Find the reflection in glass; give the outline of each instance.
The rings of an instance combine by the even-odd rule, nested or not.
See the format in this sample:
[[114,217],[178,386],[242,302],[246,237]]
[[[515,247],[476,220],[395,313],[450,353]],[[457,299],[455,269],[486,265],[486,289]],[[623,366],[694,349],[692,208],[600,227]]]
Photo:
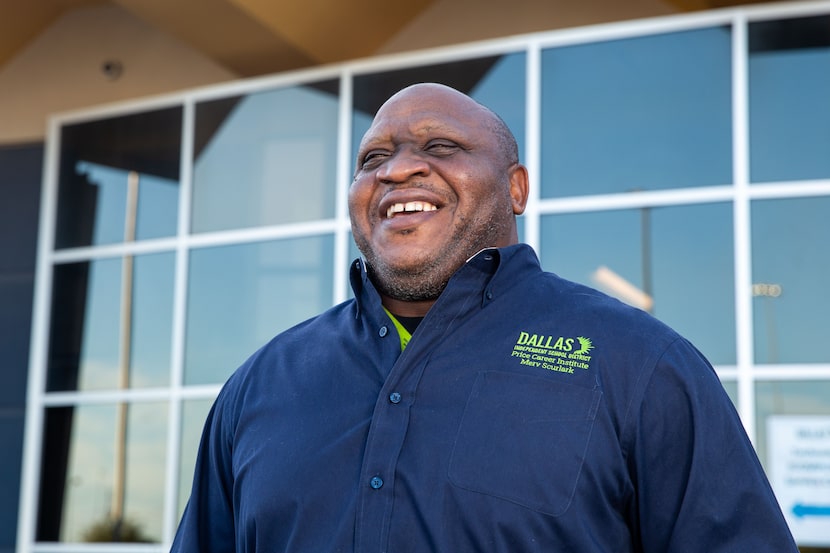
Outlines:
[[333,235],[199,249],[191,252],[187,320],[185,363],[185,383],[190,384],[220,383],[251,354],[277,333],[331,306],[333,281]]
[[[651,301],[651,312],[693,342],[713,364],[734,364],[736,359],[734,313],[732,221],[730,204],[695,205],[543,216],[541,226],[541,256],[543,267],[571,280],[584,283],[621,298],[647,310]],[[614,285],[608,275],[622,278],[636,293],[631,294]]]
[[[804,514],[807,509],[823,514],[830,496],[830,481],[826,477],[830,460],[830,381],[769,381],[756,383],[756,422],[758,433],[756,448],[791,530],[799,545],[828,546],[826,517]],[[826,548],[803,548],[805,552],[827,552]]]
[[336,172],[338,99],[337,82],[321,83],[273,90],[201,103],[196,109],[192,227],[194,232],[214,231],[331,218],[334,214]]
[[116,389],[127,386],[136,388],[169,385],[173,305],[174,253],[133,256],[132,282],[125,281],[125,258],[100,259],[87,262],[56,265],[54,269],[52,308],[47,381],[47,390],[53,391]]
[[[135,403],[128,406],[126,432],[122,441],[117,439],[117,405],[88,405],[73,407],[55,407],[46,409],[37,536],[38,541],[84,542],[114,541],[159,542],[161,538],[165,477],[167,405]],[[123,453],[123,466],[118,460]]]
[[197,400],[185,400],[182,407],[182,417],[179,468],[178,475],[179,479],[177,520],[180,519],[190,495],[198,448],[201,437],[201,432],[213,400],[201,399]]
[[542,197],[552,197],[621,192],[636,189],[650,190],[728,184],[732,181],[731,104],[731,41],[729,28],[710,28],[683,32],[548,49],[542,52]]
[[352,152],[355,159],[362,136],[370,126],[372,118],[382,104],[397,91],[412,84],[424,82],[435,82],[444,84],[466,93],[495,112],[503,119],[515,136],[519,145],[519,152],[522,157],[525,132],[525,53],[516,53],[384,72],[375,74],[359,75],[354,78],[354,106],[352,128]]
[[63,248],[115,243],[125,241],[125,222],[128,215],[127,188],[130,178],[136,178],[138,183],[137,222],[135,238],[139,240],[175,235],[177,223],[182,108],[176,107],[62,127],[55,248]]
[[756,441],[756,450],[765,468],[769,471],[769,460],[770,440],[777,438],[769,433],[768,422],[771,416],[786,415],[824,416],[830,425],[830,381],[775,381],[757,382],[755,387],[756,419],[757,436]]
[[753,301],[755,362],[764,364],[787,363],[830,363],[830,342],[827,331],[830,308],[830,251],[827,244],[830,237],[830,197],[754,201],[751,207],[752,231]]
[[737,381],[733,380],[720,380],[726,392],[733,404],[737,409],[738,403],[738,396]]
[[135,240],[157,238],[175,235],[177,218],[179,187],[178,182],[150,175],[133,174],[129,171],[108,167],[86,162],[79,162],[76,167],[78,175],[91,185],[96,186],[97,206],[92,231],[93,235],[92,243],[97,245],[125,241],[125,213],[129,210],[127,198],[130,178],[135,178],[138,191],[138,201],[136,207]]
[[830,96],[830,15],[785,20],[756,22],[749,25],[749,62],[750,173],[752,182],[829,178],[830,173],[830,105],[827,100]]

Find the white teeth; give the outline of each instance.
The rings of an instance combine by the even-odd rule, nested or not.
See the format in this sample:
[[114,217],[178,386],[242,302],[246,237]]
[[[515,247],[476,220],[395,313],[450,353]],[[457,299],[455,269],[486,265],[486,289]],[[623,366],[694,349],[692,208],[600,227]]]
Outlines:
[[387,210],[386,217],[391,219],[396,213],[409,212],[432,211],[437,210],[437,207],[431,203],[418,201],[413,201],[409,202],[392,204]]

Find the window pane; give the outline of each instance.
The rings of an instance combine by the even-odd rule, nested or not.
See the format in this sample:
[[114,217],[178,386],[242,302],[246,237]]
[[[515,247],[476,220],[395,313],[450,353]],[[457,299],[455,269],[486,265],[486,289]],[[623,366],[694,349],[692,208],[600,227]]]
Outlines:
[[170,381],[174,275],[175,255],[171,253],[135,256],[133,297],[132,304],[132,318],[130,387],[167,386]]
[[37,537],[38,541],[84,542],[159,542],[161,537],[165,476],[167,405],[162,403],[131,404],[121,413],[118,405],[92,405],[50,408],[46,409]]
[[206,418],[212,404],[214,400],[202,399],[184,401],[182,408],[182,434],[180,442],[179,477],[177,520],[180,519],[190,495],[194,471],[201,434]]
[[731,41],[729,28],[711,28],[676,33],[549,49],[542,52],[542,196],[552,197],[727,184],[731,182]]
[[334,216],[337,144],[338,100],[337,82],[332,81],[312,85],[291,87],[201,103],[196,108],[192,226],[194,232],[213,231],[330,218]]
[[176,107],[92,122],[64,126],[61,132],[61,155],[59,171],[57,217],[55,241],[56,248],[64,248],[124,242],[127,207],[127,184],[130,173],[135,173],[139,181],[136,239],[145,239],[175,235],[177,223],[182,108]]
[[129,273],[122,258],[101,259],[88,262],[57,265],[54,269],[51,327],[47,382],[48,391],[120,389],[120,377],[125,376],[129,387],[163,386],[169,384],[173,303],[174,253],[161,253],[132,257],[132,287],[124,276]]
[[830,197],[754,201],[752,204],[752,239],[754,335],[756,363],[830,363],[830,342],[827,331],[830,308],[830,249],[827,244],[830,239]]
[[826,178],[830,177],[830,81],[830,15],[778,21],[758,22],[749,26],[749,98],[751,179],[755,182]]
[[503,119],[515,136],[522,156],[525,131],[525,54],[517,53],[385,72],[354,77],[354,100],[352,148],[354,160],[363,135],[368,129],[374,115],[382,104],[397,91],[412,84],[423,82],[436,82],[448,85],[469,95],[495,112]]
[[[689,339],[715,364],[734,364],[736,358],[735,339],[731,205],[727,204],[700,205],[543,216],[542,221],[541,257],[544,267],[568,279],[588,284],[643,308],[649,308],[649,301],[653,302],[651,312]],[[619,285],[616,276],[626,281],[634,293]]]
[[[830,527],[825,514],[830,496],[830,381],[775,381],[756,383],[756,425],[758,430],[757,449],[797,543],[804,545],[830,547]],[[805,549],[805,551],[827,551],[827,549]]]
[[722,384],[729,397],[732,402],[737,408],[738,403],[738,399],[737,381],[733,380],[721,380]]
[[189,384],[220,383],[250,355],[277,333],[330,307],[332,303],[333,236],[316,237],[199,249],[191,253],[188,301],[185,367],[185,382]]

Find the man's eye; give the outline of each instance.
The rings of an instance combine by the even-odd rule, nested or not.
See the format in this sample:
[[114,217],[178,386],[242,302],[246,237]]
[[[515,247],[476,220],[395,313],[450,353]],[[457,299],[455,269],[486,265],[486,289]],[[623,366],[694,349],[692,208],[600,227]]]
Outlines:
[[362,166],[365,167],[373,165],[378,163],[384,159],[388,154],[383,151],[370,151],[363,157]]
[[452,153],[459,149],[459,147],[456,143],[445,141],[438,141],[427,144],[425,150],[431,154],[442,155],[447,155]]

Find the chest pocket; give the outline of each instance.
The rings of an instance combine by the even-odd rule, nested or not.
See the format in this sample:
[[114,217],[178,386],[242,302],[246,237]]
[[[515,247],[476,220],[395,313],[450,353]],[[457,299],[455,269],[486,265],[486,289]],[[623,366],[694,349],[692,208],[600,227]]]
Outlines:
[[602,392],[534,376],[495,371],[486,371],[478,374],[461,422],[449,466],[449,478],[453,485],[463,489],[504,499],[549,515],[558,516],[566,511],[574,494]]

